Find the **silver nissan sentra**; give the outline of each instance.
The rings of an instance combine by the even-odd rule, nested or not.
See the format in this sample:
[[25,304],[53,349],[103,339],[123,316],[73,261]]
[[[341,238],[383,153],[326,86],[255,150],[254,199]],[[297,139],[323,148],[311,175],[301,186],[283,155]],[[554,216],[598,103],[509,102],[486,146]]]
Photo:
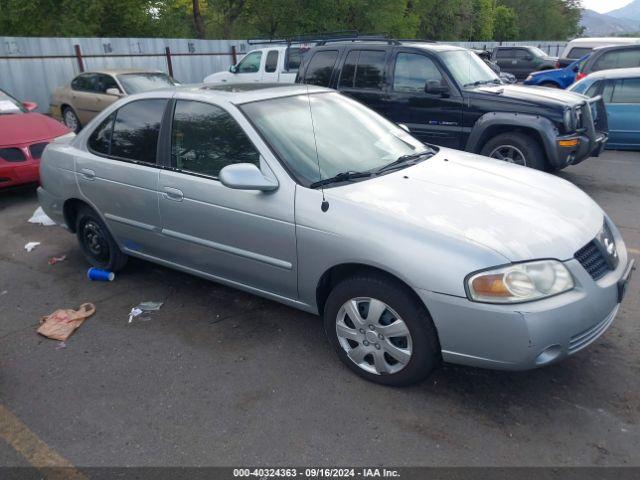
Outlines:
[[593,200],[569,182],[528,168],[454,150],[422,144],[404,130],[355,101],[327,89],[300,85],[209,85],[159,91],[126,97],[100,114],[74,139],[50,144],[41,162],[39,200],[47,215],[76,234],[89,264],[108,270],[120,270],[131,255],[260,295],[302,310],[322,315],[328,338],[343,362],[364,378],[389,385],[404,385],[424,379],[441,361],[498,369],[528,369],[553,363],[586,347],[607,330],[617,313],[633,266],[618,229]]

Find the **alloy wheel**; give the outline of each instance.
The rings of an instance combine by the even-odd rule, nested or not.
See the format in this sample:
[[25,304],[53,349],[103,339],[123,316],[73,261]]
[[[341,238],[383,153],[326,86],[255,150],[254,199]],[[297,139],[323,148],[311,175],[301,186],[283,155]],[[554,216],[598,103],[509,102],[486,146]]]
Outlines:
[[358,297],[346,301],[339,310],[336,319],[336,331],[339,343],[349,359],[362,369],[370,373],[381,375],[397,373],[405,367],[411,359],[413,347],[411,335],[406,324],[398,314],[387,304],[374,298],[366,297]]
[[63,119],[65,124],[68,128],[74,132],[77,131],[78,127],[78,120],[75,114],[72,110],[68,109],[66,110],[65,110]]
[[514,163],[523,166],[527,166],[526,158],[522,151],[516,147],[512,145],[501,145],[492,150],[489,156],[492,158],[498,159],[510,163]]

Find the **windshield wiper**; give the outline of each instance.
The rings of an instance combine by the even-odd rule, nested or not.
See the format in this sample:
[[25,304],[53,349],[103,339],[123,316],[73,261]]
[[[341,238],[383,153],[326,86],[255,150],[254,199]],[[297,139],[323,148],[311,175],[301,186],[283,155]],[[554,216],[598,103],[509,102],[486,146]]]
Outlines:
[[333,183],[344,182],[353,180],[359,178],[370,177],[373,175],[372,172],[367,172],[347,171],[336,174],[335,176],[317,181],[310,184],[310,188],[315,188]]
[[435,150],[430,149],[414,153],[401,156],[394,161],[381,167],[374,171],[375,174],[378,174],[386,172],[408,165],[413,165],[415,162],[423,157],[427,156],[427,158],[432,156],[436,153]]

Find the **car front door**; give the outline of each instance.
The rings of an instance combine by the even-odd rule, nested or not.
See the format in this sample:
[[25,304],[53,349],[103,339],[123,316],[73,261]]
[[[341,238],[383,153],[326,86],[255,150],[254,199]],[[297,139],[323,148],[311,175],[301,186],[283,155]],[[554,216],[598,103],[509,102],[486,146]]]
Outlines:
[[279,188],[274,191],[236,190],[224,186],[218,179],[219,172],[225,166],[235,163],[252,163],[259,166],[265,174],[274,175],[261,151],[266,155],[272,155],[254,132],[252,141],[245,131],[253,132],[247,121],[238,112],[236,117],[217,105],[188,100],[177,100],[174,111],[167,153],[170,157],[169,168],[160,171],[159,190],[160,215],[162,219],[163,249],[162,257],[198,273],[290,298],[297,298],[296,241],[294,219],[294,205],[295,185],[289,178],[279,182]]
[[157,196],[158,171],[156,156],[161,121],[168,99],[157,98],[133,101],[123,106],[103,120],[90,135],[86,150],[77,155],[75,164],[77,182],[83,195],[102,216],[121,248],[128,253],[156,255],[160,226],[160,221]]
[[261,78],[261,68],[263,61],[263,55],[262,51],[254,51],[247,54],[235,67],[234,74],[229,80],[230,83],[247,83],[260,82]]
[[610,137],[608,144],[612,147],[637,149],[640,145],[640,121],[637,120],[640,116],[640,78],[624,78],[626,79],[608,80],[604,88],[603,96],[606,106]]
[[[454,148],[459,148],[461,144],[462,130],[462,98],[456,88],[452,86],[438,66],[433,58],[425,54],[399,50],[395,54],[393,61],[393,75],[391,83],[391,92],[387,117],[396,122],[407,125],[412,134],[423,142]],[[430,85],[432,89],[437,86],[444,88],[442,92],[427,92],[426,87]]]

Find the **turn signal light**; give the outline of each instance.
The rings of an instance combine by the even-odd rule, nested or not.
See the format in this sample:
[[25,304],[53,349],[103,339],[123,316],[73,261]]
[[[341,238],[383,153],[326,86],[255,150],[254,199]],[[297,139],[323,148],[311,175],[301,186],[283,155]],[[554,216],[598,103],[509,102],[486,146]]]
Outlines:
[[558,140],[558,142],[559,146],[564,147],[574,147],[578,145],[579,143],[579,138],[574,138],[576,139]]

